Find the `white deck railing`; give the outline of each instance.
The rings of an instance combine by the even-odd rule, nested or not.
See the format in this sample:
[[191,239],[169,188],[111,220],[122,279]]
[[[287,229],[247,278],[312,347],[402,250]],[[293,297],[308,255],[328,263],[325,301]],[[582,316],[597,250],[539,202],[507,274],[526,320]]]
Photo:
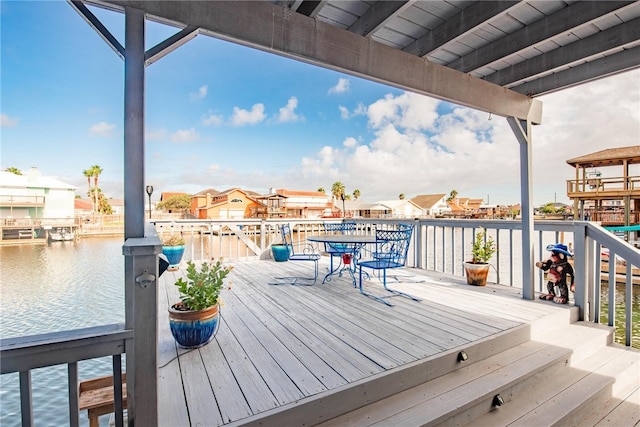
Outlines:
[[[72,426],[79,426],[77,361],[112,356],[114,377],[120,376],[120,356],[128,348],[141,345],[133,335],[143,337],[146,344],[157,343],[156,305],[147,302],[157,299],[153,264],[157,270],[157,239],[151,230],[147,239],[130,239],[124,244],[125,264],[126,307],[134,307],[130,298],[144,299],[139,306],[148,306],[146,315],[128,312],[127,319],[131,326],[114,325],[35,336],[0,340],[1,373],[20,372],[22,426],[33,426],[33,411],[31,399],[31,370],[42,367],[64,364],[68,366],[70,420]],[[502,220],[487,221],[477,220],[409,219],[355,219],[358,233],[369,233],[375,228],[395,227],[399,223],[413,223],[415,227],[408,266],[441,272],[460,276],[464,274],[462,264],[468,258],[474,234],[482,227],[496,240],[498,251],[490,262],[494,266],[489,281],[512,286],[522,286],[521,222]],[[623,281],[625,344],[631,346],[632,316],[632,268],[640,268],[640,251],[595,224],[579,221],[543,221],[534,223],[536,236],[532,239],[538,259],[549,257],[544,248],[550,243],[563,242],[574,249],[577,286],[575,298],[582,320],[600,322],[601,248],[609,248],[609,283],[617,283],[615,264],[624,263],[626,276]],[[184,259],[195,260],[223,257],[228,260],[247,258],[263,259],[270,257],[270,245],[280,241],[279,224],[290,223],[295,231],[295,239],[300,241],[323,232],[323,220],[284,219],[280,220],[197,220],[155,221],[157,234],[180,233],[186,238],[187,246]],[[157,408],[135,400],[132,394],[134,378],[156,378],[156,364],[129,360],[127,380],[129,409],[129,419],[155,419]],[[157,396],[156,383],[145,384],[143,391],[136,389],[140,396]],[[609,304],[607,317],[609,326],[616,326],[615,304]],[[608,286],[608,301],[616,301],[617,286]],[[537,279],[539,291],[544,285],[541,271]],[[132,334],[137,329],[144,330],[144,334]],[[326,222],[342,222],[332,218]]]

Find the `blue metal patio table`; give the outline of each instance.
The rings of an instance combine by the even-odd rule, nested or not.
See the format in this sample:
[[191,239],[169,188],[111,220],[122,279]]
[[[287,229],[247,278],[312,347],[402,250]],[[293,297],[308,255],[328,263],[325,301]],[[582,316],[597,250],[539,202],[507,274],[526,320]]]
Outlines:
[[349,264],[345,264],[342,257],[337,267],[326,274],[322,282],[330,281],[332,276],[336,275],[341,276],[345,269],[350,274],[355,288],[357,284],[356,278],[354,273],[356,269],[359,253],[364,246],[368,244],[374,244],[376,240],[375,236],[371,235],[343,234],[334,234],[330,235],[309,236],[306,240],[313,242],[322,243],[326,245],[341,245],[342,249],[349,248],[351,257]]

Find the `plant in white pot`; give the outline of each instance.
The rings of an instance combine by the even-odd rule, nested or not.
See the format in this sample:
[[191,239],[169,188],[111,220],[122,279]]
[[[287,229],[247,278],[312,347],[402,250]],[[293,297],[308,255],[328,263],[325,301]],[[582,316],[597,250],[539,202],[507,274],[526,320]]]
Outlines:
[[468,285],[482,286],[486,286],[490,265],[488,262],[496,251],[497,249],[494,241],[492,237],[488,237],[485,229],[481,228],[480,230],[476,235],[472,247],[472,260],[464,262],[465,271]]
[[220,260],[205,261],[198,267],[191,261],[187,262],[186,276],[187,280],[181,277],[175,283],[179,291],[181,301],[172,305],[169,309],[169,319],[171,332],[178,344],[185,348],[197,348],[209,343],[217,331],[219,324],[220,303],[219,298],[225,280],[234,267],[224,266]]

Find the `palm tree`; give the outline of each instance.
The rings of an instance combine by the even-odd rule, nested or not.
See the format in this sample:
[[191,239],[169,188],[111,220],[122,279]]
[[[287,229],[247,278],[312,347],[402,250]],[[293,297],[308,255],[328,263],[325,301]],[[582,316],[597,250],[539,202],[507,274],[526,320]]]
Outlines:
[[92,196],[91,189],[91,179],[93,175],[92,169],[90,168],[83,171],[83,175],[87,178],[88,188],[87,195],[90,199],[93,207],[93,212],[95,215],[96,209],[96,205],[94,202],[94,197]]
[[332,194],[336,199],[341,199],[343,203],[343,208],[342,212],[344,218],[345,214],[345,207],[344,200],[345,192],[345,188],[344,184],[338,181],[339,182],[335,182],[332,186]]
[[16,175],[22,175],[22,171],[15,167],[8,167],[4,170],[7,172],[9,172]]
[[405,197],[404,193],[400,193],[399,195],[399,199],[402,200],[406,199],[405,198]]
[[353,192],[354,201],[355,200],[356,200],[360,197],[361,193],[359,189],[355,189]]
[[96,210],[96,213],[99,213],[98,194],[98,180],[99,176],[103,171],[103,170],[100,166],[96,165],[95,165],[90,168],[91,172],[92,170],[92,175],[94,179],[94,198]]
[[457,190],[453,189],[453,191],[452,189],[448,198],[447,197],[447,202],[451,202],[452,201],[456,198],[458,194]]
[[317,191],[322,193],[326,193],[325,189],[323,187],[319,187],[317,190]]

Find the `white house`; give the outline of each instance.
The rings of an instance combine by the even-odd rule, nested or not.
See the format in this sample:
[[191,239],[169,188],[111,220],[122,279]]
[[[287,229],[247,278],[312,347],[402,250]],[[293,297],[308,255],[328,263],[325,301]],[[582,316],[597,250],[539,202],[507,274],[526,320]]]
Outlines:
[[43,224],[52,223],[72,223],[74,218],[74,204],[76,187],[53,178],[42,176],[36,168],[32,168],[21,176],[5,171],[0,171],[0,217],[4,220],[41,219]]
[[437,216],[446,214],[451,213],[451,208],[447,202],[447,194],[429,194],[427,195],[418,195],[410,200],[421,207],[424,216]]

